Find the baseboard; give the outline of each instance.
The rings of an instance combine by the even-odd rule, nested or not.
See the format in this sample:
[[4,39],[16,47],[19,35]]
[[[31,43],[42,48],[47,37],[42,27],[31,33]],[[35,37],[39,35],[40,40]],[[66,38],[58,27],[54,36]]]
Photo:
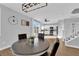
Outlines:
[[79,46],[70,45],[66,44],[65,46],[74,48],[78,48],[79,50]]
[[3,50],[11,47],[11,45],[8,45],[8,46],[0,48],[0,50]]

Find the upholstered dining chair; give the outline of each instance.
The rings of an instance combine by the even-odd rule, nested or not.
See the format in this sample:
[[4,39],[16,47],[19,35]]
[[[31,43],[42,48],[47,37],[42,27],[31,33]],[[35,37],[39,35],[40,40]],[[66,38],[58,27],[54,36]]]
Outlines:
[[38,39],[43,40],[44,40],[44,33],[38,33]]
[[53,46],[52,45],[51,53],[49,55],[48,52],[45,53],[40,56],[55,56],[56,53],[58,49],[60,42],[59,44],[59,39],[57,37],[57,39]]
[[27,34],[18,34],[18,39],[20,40],[27,39]]

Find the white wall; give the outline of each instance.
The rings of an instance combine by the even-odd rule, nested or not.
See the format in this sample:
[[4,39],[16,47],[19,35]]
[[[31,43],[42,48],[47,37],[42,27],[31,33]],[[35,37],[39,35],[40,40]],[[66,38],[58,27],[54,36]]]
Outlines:
[[58,23],[58,36],[60,39],[61,37],[64,42],[64,20],[59,20]]
[[[1,36],[0,39],[1,37],[0,42],[0,50],[11,46],[14,42],[18,40],[18,34],[25,33],[28,35],[30,35],[30,34],[32,30],[32,25],[31,27],[32,23],[32,18],[30,18],[17,12],[10,9],[4,6],[0,5],[1,11],[1,30],[2,28],[1,32]],[[11,16],[16,16],[17,20],[18,20],[18,24],[14,25],[13,25],[8,22],[8,18]],[[24,19],[29,21],[30,22],[30,26],[29,27],[27,26],[21,26],[21,19]]]
[[[66,19],[64,19],[64,21],[62,20],[61,21],[58,21],[58,36],[62,36],[65,39],[63,41],[65,41],[65,46],[68,46],[69,47],[79,48],[79,34],[77,34],[77,32],[79,32],[79,17],[73,17],[73,18],[71,17],[71,18],[66,18]],[[76,39],[75,36],[74,36],[74,39],[71,38],[71,35],[74,35],[72,34],[72,23],[75,23],[75,29],[76,29],[74,34],[76,33],[77,35],[76,35]],[[68,40],[68,37],[70,38],[70,40]],[[68,41],[67,41],[68,40]]]
[[1,7],[0,9],[0,38],[1,36]]
[[[74,38],[72,38],[72,36],[73,34],[72,34],[72,23],[75,23],[77,25],[75,27],[76,28],[76,32],[79,31],[79,17],[76,18],[69,18],[64,20],[64,34],[65,34],[65,44],[66,46],[74,47],[75,48],[76,47],[76,48],[79,48],[79,40],[78,40],[79,39],[79,35],[78,36],[74,35]],[[70,40],[67,39],[70,38]],[[77,37],[75,38],[75,36]],[[74,33],[75,34],[75,33]]]
[[65,19],[64,22],[64,26],[65,32],[64,30],[65,36],[66,37],[70,37],[68,36],[72,35],[72,23],[79,22],[79,18],[67,18],[69,19]]

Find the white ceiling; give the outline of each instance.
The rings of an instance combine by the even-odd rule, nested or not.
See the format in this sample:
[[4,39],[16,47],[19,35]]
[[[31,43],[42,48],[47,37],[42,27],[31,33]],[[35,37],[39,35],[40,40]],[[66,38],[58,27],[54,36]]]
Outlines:
[[[47,7],[44,7],[30,12],[26,13],[22,11],[22,4],[20,3],[7,3],[9,4],[6,3],[4,4],[2,4],[14,10],[23,14],[31,17],[39,21],[44,23],[44,20],[45,18],[51,21],[48,23],[55,23],[59,20],[63,20],[65,18],[76,16],[71,13],[73,9],[78,8],[79,8],[79,3],[49,3]],[[78,15],[77,13],[76,15]]]

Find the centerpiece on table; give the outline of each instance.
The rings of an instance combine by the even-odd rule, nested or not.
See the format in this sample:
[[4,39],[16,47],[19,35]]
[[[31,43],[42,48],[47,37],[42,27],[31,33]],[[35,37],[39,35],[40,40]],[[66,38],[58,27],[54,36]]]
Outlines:
[[30,36],[29,39],[30,44],[34,44],[34,40],[35,36]]

